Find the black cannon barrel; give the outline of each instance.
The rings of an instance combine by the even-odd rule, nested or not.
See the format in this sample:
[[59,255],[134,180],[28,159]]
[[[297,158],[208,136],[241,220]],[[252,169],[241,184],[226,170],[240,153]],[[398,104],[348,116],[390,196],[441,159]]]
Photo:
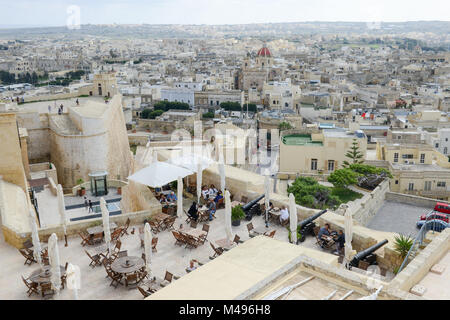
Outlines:
[[258,202],[266,196],[263,194],[261,195],[255,199],[250,201],[251,202],[249,202],[242,206],[242,208],[244,211],[248,211],[250,209]]
[[351,259],[350,265],[356,267],[358,266],[359,262],[378,249],[385,245],[389,241],[386,239],[368,248],[357,253],[352,260]]
[[299,222],[298,227],[302,228],[322,215],[326,212],[328,211],[325,209]]

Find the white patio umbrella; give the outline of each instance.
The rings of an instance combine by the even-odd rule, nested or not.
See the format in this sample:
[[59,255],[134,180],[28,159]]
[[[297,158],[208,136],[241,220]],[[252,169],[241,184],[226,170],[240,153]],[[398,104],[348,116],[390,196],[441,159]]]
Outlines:
[[75,301],[76,300],[78,300],[78,290],[80,290],[81,286],[81,275],[79,266],[69,263],[67,269],[66,274],[67,272],[66,284],[67,282],[67,288],[73,291]]
[[51,271],[51,278],[50,278],[53,289],[55,290],[57,295],[59,295],[61,284],[61,277],[60,262],[58,245],[58,241],[57,237],[54,232],[50,237],[48,242],[48,246],[49,260]]
[[35,218],[34,210],[30,209],[29,211],[29,215],[31,230],[32,239],[33,247],[33,254],[36,261],[37,261],[41,268],[43,268],[42,258],[41,255],[41,251],[42,251],[38,232],[37,225]]
[[265,215],[266,227],[268,227],[268,212],[270,204],[270,179],[268,175],[266,175],[264,180],[265,198]]
[[107,245],[108,253],[111,254],[110,246],[111,238],[110,226],[109,217],[109,212],[107,208],[106,202],[103,197],[100,200],[100,206],[102,215],[103,225],[104,234],[106,245]]
[[57,187],[58,211],[59,210],[60,217],[61,223],[63,227],[64,236],[65,242],[65,246],[68,246],[67,239],[67,231],[66,229],[67,225],[67,221],[65,211],[65,204],[63,190],[61,184],[58,184]]
[[208,157],[203,156],[190,153],[190,154],[179,156],[181,157],[172,158],[166,162],[174,165],[185,168],[192,171],[193,172],[197,172],[199,169],[199,165],[201,166],[201,170],[204,170],[210,167],[215,161],[212,159]]
[[297,211],[294,194],[290,193],[289,196],[289,203],[290,221],[291,241],[292,243],[296,244],[297,242],[297,219],[298,221],[297,215]]
[[150,279],[151,277],[151,271],[152,251],[152,236],[151,229],[149,223],[146,223],[144,229],[144,243],[145,259],[146,269]]
[[189,175],[193,174],[193,172],[187,169],[171,164],[164,162],[155,161],[146,167],[136,172],[127,178],[127,179],[155,188],[160,187],[178,179],[179,176],[183,178]]
[[345,220],[344,222],[345,226],[345,262],[346,264],[350,262],[352,250],[352,246],[351,241],[352,243],[353,229],[353,221],[351,211],[347,209],[344,216]]
[[197,194],[198,202],[196,203],[200,203],[201,192],[202,182],[202,172],[201,165],[199,162],[197,169]]
[[178,218],[182,217],[183,213],[183,181],[181,177],[178,177],[177,186],[177,216]]
[[220,153],[219,160],[218,169],[219,167],[220,181],[220,185],[222,193],[223,195],[225,192],[226,184],[225,171],[225,167],[224,162],[223,155],[224,154]]
[[228,190],[226,190],[225,193],[225,229],[227,237],[229,241],[233,241],[233,235],[231,221],[231,214],[232,210],[231,209],[231,205],[230,194]]

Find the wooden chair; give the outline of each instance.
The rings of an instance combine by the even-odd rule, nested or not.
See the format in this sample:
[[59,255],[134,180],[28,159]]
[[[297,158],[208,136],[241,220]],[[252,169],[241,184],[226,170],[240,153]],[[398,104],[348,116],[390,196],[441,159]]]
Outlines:
[[121,281],[123,277],[122,274],[114,272],[111,268],[108,259],[104,259],[103,262],[103,264],[107,273],[107,278],[108,276],[111,280],[110,286],[112,286],[116,289],[119,284],[122,285]]
[[149,223],[152,233],[156,234],[156,233],[160,232],[160,226],[154,221],[149,221]]
[[251,222],[247,224],[247,228],[249,236],[250,237],[252,238],[258,235],[259,234],[255,232],[254,229],[253,225]]
[[128,229],[130,225],[131,221],[130,222],[130,218],[127,218],[125,225],[122,229],[121,232],[120,236],[121,234],[121,236],[128,235]]
[[49,282],[45,282],[47,283],[41,283],[40,287],[42,296],[43,297],[50,295],[53,295],[55,292],[52,287],[52,284]]
[[120,228],[120,227],[116,229],[112,232],[111,237],[111,241],[114,242],[118,241],[120,238],[122,234],[123,228]]
[[87,244],[91,245],[92,243],[92,241],[89,234],[86,232],[81,232],[83,233],[78,233],[81,238],[82,239],[81,244],[83,247]]
[[184,244],[184,242],[180,235],[181,234],[177,231],[173,230],[172,233],[173,235],[176,240],[175,245],[180,245],[180,246]]
[[185,238],[186,248],[197,248],[200,244],[200,239],[191,235],[187,234],[182,234],[182,238],[183,236]]
[[23,244],[23,248],[28,249],[34,246],[33,245],[33,244],[31,240],[30,239],[26,240]]
[[224,198],[220,198],[217,202],[216,207],[218,209],[223,209],[225,206],[224,202]]
[[237,246],[240,242],[241,243],[243,242],[241,241],[239,236],[236,234],[233,240],[234,244],[235,242]]
[[263,234],[271,238],[273,238],[276,232],[276,230],[272,230],[269,234]]
[[96,233],[98,234],[94,234],[92,238],[92,242],[95,244],[98,243],[102,243],[104,239],[104,237],[103,233]]
[[41,258],[44,265],[49,265],[48,248],[46,248],[41,251]]
[[137,286],[137,288],[139,291],[144,297],[145,298],[151,295],[153,293],[151,292],[146,290],[139,286]]
[[172,230],[173,228],[174,223],[177,217],[175,216],[171,217],[170,217],[164,220],[164,228],[167,230]]
[[154,237],[153,239],[152,237],[152,252],[157,252],[157,248],[156,248],[158,241],[158,237]]
[[26,293],[28,294],[28,298],[29,297],[34,293],[39,295],[38,286],[38,284],[33,282],[26,279],[22,276],[21,276],[23,281],[27,288],[28,289]]
[[90,267],[91,265],[94,269],[95,266],[101,266],[101,256],[98,254],[93,255],[93,256],[86,250],[84,250],[85,252],[91,260],[91,261],[89,265]]
[[135,273],[127,274],[125,278],[125,286],[127,286],[127,287],[131,285],[137,285],[139,281],[138,280],[138,275],[136,271]]
[[219,256],[224,252],[223,249],[219,248],[216,248],[210,241],[210,244],[214,252],[214,254],[215,255],[208,257],[212,260]]
[[173,274],[168,271],[166,271],[165,276],[163,280],[160,284],[161,287],[164,287],[171,283],[174,280],[176,280],[180,278],[173,275]]
[[35,257],[26,250],[24,249],[19,249],[19,251],[23,256],[25,259],[24,265],[30,265],[37,262],[34,258]]
[[209,233],[210,225],[208,224],[204,224],[202,228],[202,231],[204,231],[207,233],[204,235],[200,236],[199,241],[202,243],[200,244],[204,244],[207,239],[207,237]]
[[190,226],[190,227],[194,229],[197,228],[197,224],[198,225],[196,221],[192,220],[191,219]]
[[190,223],[191,221],[192,220],[193,220],[188,214],[184,208],[183,211],[185,213],[186,217],[187,217],[185,221],[186,223]]

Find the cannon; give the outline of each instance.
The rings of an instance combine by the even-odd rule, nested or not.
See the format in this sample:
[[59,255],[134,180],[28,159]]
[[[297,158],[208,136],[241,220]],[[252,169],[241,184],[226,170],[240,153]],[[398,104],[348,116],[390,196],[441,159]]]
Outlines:
[[374,253],[375,251],[385,245],[389,241],[386,239],[368,248],[357,253],[350,262],[349,265],[349,270],[353,267],[358,267],[360,261],[363,261],[368,263],[371,265],[376,264],[376,256]]
[[306,235],[309,233],[314,236],[314,227],[316,227],[316,225],[314,222],[317,218],[324,214],[324,213],[328,211],[325,209],[301,221],[300,222],[297,226],[297,231],[298,229],[301,236],[300,238],[299,236],[298,242],[304,242],[305,240]]
[[263,194],[256,198],[257,199],[252,200],[244,205],[242,207],[246,215],[246,220],[250,221],[251,220],[253,215],[259,215],[261,214],[261,210],[259,205],[258,202],[266,196]]

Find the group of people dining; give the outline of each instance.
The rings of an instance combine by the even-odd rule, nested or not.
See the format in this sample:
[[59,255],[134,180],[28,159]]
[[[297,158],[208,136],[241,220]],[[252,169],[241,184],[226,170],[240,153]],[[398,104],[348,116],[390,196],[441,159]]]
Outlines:
[[333,252],[336,254],[341,254],[343,251],[345,243],[345,235],[342,230],[340,230],[336,232],[331,230],[330,224],[326,223],[324,226],[319,229],[318,235],[317,235],[320,240],[325,241],[329,241],[330,236],[334,240],[336,245],[336,250]]

